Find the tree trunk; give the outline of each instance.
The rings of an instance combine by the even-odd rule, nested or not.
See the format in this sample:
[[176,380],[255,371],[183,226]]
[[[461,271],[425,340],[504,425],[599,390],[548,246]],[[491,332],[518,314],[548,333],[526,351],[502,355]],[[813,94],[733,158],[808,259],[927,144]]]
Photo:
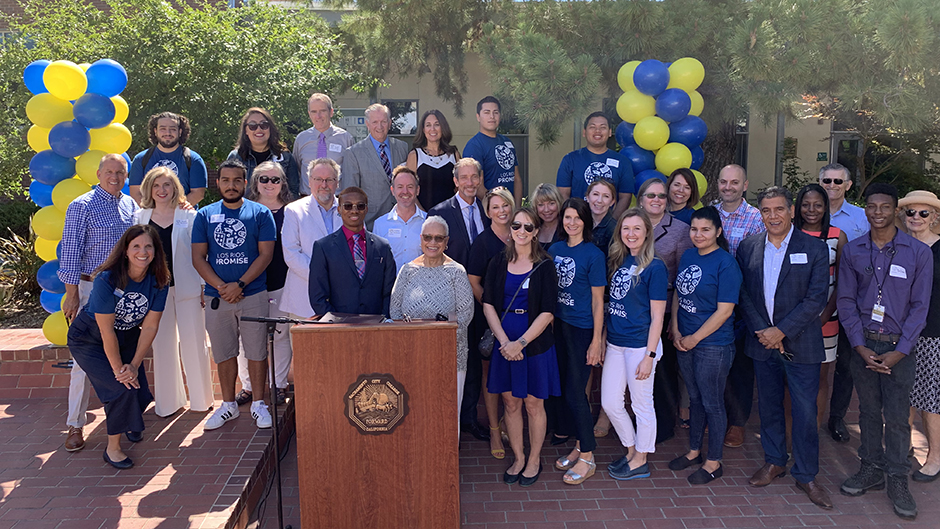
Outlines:
[[720,170],[727,165],[734,163],[736,150],[736,126],[734,122],[724,122],[715,127],[711,127],[702,145],[705,154],[703,166],[699,169],[708,181],[708,188],[702,197],[702,204],[709,204],[718,198],[717,185],[717,177]]

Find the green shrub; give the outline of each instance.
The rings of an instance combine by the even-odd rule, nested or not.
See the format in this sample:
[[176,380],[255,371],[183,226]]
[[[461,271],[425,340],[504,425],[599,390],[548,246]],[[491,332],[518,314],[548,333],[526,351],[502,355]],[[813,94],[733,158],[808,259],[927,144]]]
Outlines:
[[0,226],[7,227],[11,232],[27,239],[31,238],[30,220],[32,215],[40,208],[32,202],[26,199],[16,199],[14,200],[0,202]]
[[0,237],[0,285],[12,286],[13,290],[11,300],[21,300],[26,298],[38,296],[41,290],[37,280],[37,273],[43,262],[35,253],[31,238],[21,236],[8,229],[9,237]]

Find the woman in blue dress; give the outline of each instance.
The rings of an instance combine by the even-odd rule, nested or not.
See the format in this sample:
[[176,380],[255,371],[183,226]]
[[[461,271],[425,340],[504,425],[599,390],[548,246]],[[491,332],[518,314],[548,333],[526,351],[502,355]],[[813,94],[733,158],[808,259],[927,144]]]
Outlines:
[[133,462],[121,449],[121,436],[125,434],[130,442],[140,442],[144,428],[143,413],[153,399],[142,363],[153,342],[166,301],[170,275],[160,241],[155,229],[148,225],[134,225],[129,228],[117,243],[106,261],[97,270],[89,300],[72,323],[68,332],[68,345],[73,358],[86,373],[105,409],[108,443],[103,456],[104,461],[119,469],[132,468]]
[[[541,472],[540,455],[546,432],[545,398],[561,395],[552,326],[557,300],[557,278],[554,266],[537,239],[541,220],[530,208],[520,208],[514,214],[510,225],[512,236],[506,249],[491,260],[487,268],[483,298],[483,311],[495,338],[487,385],[487,391],[503,395],[506,426],[515,460],[503,476],[504,482],[530,486],[536,482]],[[524,403],[528,418],[530,453],[527,461],[524,452],[522,407]]]

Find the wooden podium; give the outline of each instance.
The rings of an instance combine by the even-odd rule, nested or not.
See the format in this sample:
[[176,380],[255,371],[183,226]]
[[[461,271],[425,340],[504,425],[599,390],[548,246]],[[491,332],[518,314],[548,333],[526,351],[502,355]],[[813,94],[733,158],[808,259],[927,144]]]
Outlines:
[[301,525],[305,529],[357,529],[368,527],[395,529],[439,529],[460,528],[457,395],[456,388],[456,322],[397,322],[375,325],[329,324],[293,326],[292,331]]

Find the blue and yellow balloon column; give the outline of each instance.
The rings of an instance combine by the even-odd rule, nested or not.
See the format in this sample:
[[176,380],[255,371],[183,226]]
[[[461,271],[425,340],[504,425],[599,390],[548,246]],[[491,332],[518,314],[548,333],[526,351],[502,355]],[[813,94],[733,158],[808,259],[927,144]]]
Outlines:
[[659,178],[665,181],[667,175],[680,168],[689,168],[695,174],[701,197],[707,189],[707,180],[698,170],[705,159],[701,145],[707,134],[707,126],[700,116],[705,102],[697,90],[704,79],[705,71],[701,62],[687,56],[667,65],[657,60],[631,61],[623,65],[618,74],[618,83],[625,93],[617,101],[617,112],[624,121],[617,126],[615,137],[622,148],[621,152],[631,161],[637,189],[649,178]]
[[58,278],[58,260],[66,210],[72,201],[98,183],[97,166],[101,158],[108,153],[122,153],[130,161],[126,153],[131,144],[131,133],[123,124],[129,113],[128,105],[119,95],[127,86],[127,72],[118,62],[108,59],[102,59],[92,64],[78,64],[65,60],[37,60],[28,65],[23,72],[24,83],[33,96],[27,103],[26,114],[33,124],[27,132],[28,145],[36,152],[28,165],[32,179],[28,195],[41,208],[32,218],[32,229],[36,233],[35,252],[45,263],[38,272],[37,279],[42,289],[40,300],[42,307],[50,313],[43,325],[44,336],[53,344],[62,345],[66,343],[68,325],[61,309],[66,287]]

